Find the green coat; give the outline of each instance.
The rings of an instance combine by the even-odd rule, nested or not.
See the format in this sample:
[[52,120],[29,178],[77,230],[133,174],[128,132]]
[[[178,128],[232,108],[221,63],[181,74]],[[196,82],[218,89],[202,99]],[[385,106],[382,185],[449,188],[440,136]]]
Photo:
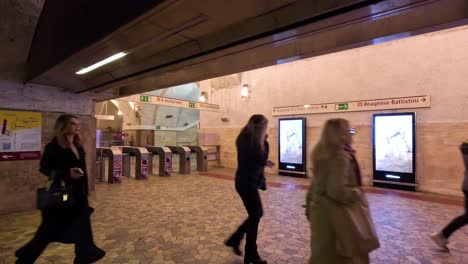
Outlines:
[[363,191],[357,182],[357,177],[354,163],[349,153],[344,151],[332,159],[314,162],[314,179],[308,190],[306,201],[306,214],[311,226],[311,253],[310,264],[359,264],[369,263],[368,253],[380,246],[369,212],[367,200]]

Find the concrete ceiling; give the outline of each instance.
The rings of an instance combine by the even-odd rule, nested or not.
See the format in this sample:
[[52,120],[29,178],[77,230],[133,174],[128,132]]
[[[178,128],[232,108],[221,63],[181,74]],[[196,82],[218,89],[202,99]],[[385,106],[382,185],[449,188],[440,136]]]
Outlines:
[[45,0],[0,0],[0,78],[7,79],[25,79],[24,72],[31,41],[33,37],[37,22]]
[[[108,0],[94,1],[88,0],[74,1],[74,6],[70,6],[62,0],[47,0],[30,49],[26,82],[64,88],[73,93],[112,91],[107,97],[125,96],[276,64],[383,41],[393,37],[408,36],[465,24],[468,17],[468,0],[390,0],[382,1],[350,0],[239,0],[235,1],[197,0],[132,1],[128,0],[112,1]],[[129,52],[127,56],[84,75],[75,75],[76,71],[122,51]]]

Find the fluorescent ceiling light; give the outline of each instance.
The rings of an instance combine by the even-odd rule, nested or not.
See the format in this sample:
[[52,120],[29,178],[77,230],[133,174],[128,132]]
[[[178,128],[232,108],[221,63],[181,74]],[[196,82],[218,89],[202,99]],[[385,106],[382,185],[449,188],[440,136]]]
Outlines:
[[123,57],[127,55],[128,54],[124,52],[120,52],[107,58],[92,65],[82,69],[75,73],[80,75],[82,74],[85,74],[102,66],[118,59]]

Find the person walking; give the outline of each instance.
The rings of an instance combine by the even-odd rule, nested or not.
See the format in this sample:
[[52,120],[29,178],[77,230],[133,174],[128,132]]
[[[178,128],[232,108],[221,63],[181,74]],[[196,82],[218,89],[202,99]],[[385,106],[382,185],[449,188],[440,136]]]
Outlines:
[[312,154],[313,171],[314,175],[313,181],[308,190],[306,198],[306,215],[310,223],[311,233],[311,256],[308,263],[319,264],[369,264],[369,253],[380,246],[369,211],[368,203],[362,188],[362,182],[360,170],[353,150],[351,146],[354,130],[350,128],[348,121],[344,119],[331,119],[326,122],[319,142],[315,147]]
[[451,235],[456,231],[467,224],[468,224],[468,140],[464,141],[459,147],[462,154],[463,159],[465,168],[464,179],[462,185],[462,190],[464,194],[465,208],[465,212],[461,215],[452,220],[443,230],[435,233],[430,236],[430,237],[438,247],[445,251],[449,251],[448,245],[449,241],[448,240]]
[[239,247],[245,233],[246,237],[244,264],[265,264],[268,262],[259,256],[257,248],[257,243],[258,228],[260,220],[263,215],[263,211],[261,199],[258,189],[266,190],[266,182],[264,172],[265,167],[273,167],[274,163],[268,160],[269,150],[269,145],[267,139],[268,120],[262,115],[252,115],[247,124],[242,130],[236,140],[238,167],[236,172],[235,185],[236,190],[241,198],[248,214],[248,218],[243,223],[225,242],[225,245],[233,248],[235,255],[243,255]]
[[90,215],[94,209],[89,207],[87,195],[88,195],[88,176],[86,170],[85,154],[80,136],[80,128],[79,119],[75,116],[66,114],[60,116],[56,121],[54,130],[55,134],[54,138],[45,147],[40,163],[40,171],[43,175],[47,176],[52,183],[51,188],[58,188],[64,181],[66,190],[70,190],[70,199],[73,198],[73,203],[68,206],[47,208],[41,210],[42,221],[37,231],[31,241],[16,251],[17,263],[25,264],[34,263],[42,253],[50,242],[75,243],[75,255],[74,264],[82,264],[93,263],[104,257],[105,252],[97,247],[94,243],[90,220]]

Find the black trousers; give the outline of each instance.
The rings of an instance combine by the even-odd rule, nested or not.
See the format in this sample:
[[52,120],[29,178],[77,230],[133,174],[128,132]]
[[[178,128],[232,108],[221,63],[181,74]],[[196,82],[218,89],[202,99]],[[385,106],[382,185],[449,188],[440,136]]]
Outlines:
[[240,196],[247,211],[248,217],[231,237],[230,240],[235,242],[239,244],[245,234],[246,234],[245,255],[245,259],[254,259],[258,257],[257,244],[258,227],[260,220],[263,215],[263,211],[262,204],[258,189],[248,185],[236,184],[236,190]]
[[93,237],[90,220],[90,209],[86,200],[79,205],[71,208],[62,209],[44,210],[41,212],[42,216],[42,221],[32,240],[18,250],[16,253],[19,263],[34,263],[37,259],[51,242],[58,242],[70,244],[75,244],[75,256],[78,258],[86,258],[89,251],[94,245]]
[[467,224],[468,224],[468,191],[464,190],[465,202],[465,212],[464,214],[457,217],[453,220],[443,229],[442,233],[445,238],[449,238],[454,232],[462,227]]

